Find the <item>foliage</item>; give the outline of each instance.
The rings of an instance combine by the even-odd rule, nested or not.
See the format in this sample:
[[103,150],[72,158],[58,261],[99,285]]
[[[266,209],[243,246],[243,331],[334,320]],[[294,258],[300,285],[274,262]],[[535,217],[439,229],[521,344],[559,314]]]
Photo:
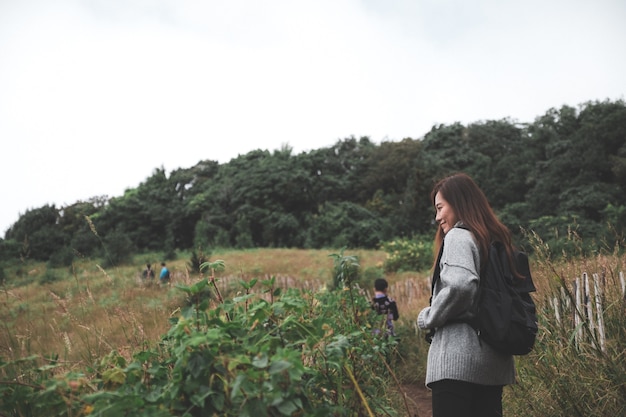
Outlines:
[[[618,208],[626,207],[626,106],[623,100],[583,103],[576,108],[569,106],[551,109],[531,122],[523,123],[508,119],[483,121],[467,124],[436,125],[420,139],[408,138],[376,144],[366,137],[339,140],[331,146],[295,155],[288,146],[276,151],[255,150],[222,164],[204,159],[191,168],[180,168],[168,173],[161,166],[136,187],[127,189],[123,195],[111,198],[97,197],[62,207],[48,205],[26,211],[6,233],[5,240],[0,243],[0,259],[31,259],[63,264],[68,262],[68,247],[79,257],[96,257],[104,239],[120,240],[109,235],[124,234],[131,242],[125,247],[132,252],[158,251],[171,260],[176,250],[216,247],[233,248],[374,248],[393,238],[413,239],[433,233],[432,204],[429,194],[434,181],[453,172],[464,171],[473,177],[485,192],[492,206],[512,231],[517,242],[523,241],[522,231],[535,227],[544,239],[561,240],[562,250],[569,251],[564,230],[573,227],[588,242],[600,242],[623,235],[624,222]],[[615,229],[609,236],[604,231],[607,222]]]
[[[122,272],[125,268],[116,268],[116,277],[102,277],[102,283],[81,271],[72,280],[77,286],[61,290],[62,270],[53,271],[60,278],[48,287],[33,286],[41,293],[33,295],[48,304],[50,298],[60,293],[59,310],[72,298],[83,312],[103,317],[102,310],[91,311],[95,303],[104,304],[103,287],[130,294],[135,299],[153,290],[161,319],[173,311],[171,325],[160,330],[148,341],[133,335],[138,329],[117,330],[130,335],[116,343],[106,334],[108,344],[101,345],[101,329],[94,333],[91,322],[81,322],[79,312],[70,308],[65,315],[51,314],[43,327],[56,331],[58,317],[67,317],[66,329],[85,332],[85,338],[94,338],[83,361],[61,360],[58,355],[32,356],[27,346],[36,339],[21,336],[34,330],[26,325],[13,327],[12,317],[41,322],[33,310],[50,310],[32,302],[16,286],[3,293],[3,326],[0,359],[0,415],[31,416],[115,416],[119,415],[164,416],[201,415],[200,406],[215,407],[224,398],[223,416],[246,412],[246,401],[256,402],[258,415],[280,415],[276,404],[303,406],[294,410],[293,415],[409,415],[394,393],[397,382],[422,385],[428,346],[413,324],[417,313],[428,299],[427,289],[413,301],[408,294],[404,296],[398,330],[400,341],[371,338],[370,328],[378,323],[358,286],[334,291],[280,290],[274,278],[241,280],[232,299],[222,300],[216,291],[223,262],[217,261],[204,264],[202,279],[182,283],[164,293],[162,288],[124,287],[120,285],[135,285]],[[504,389],[505,414],[541,417],[623,415],[626,408],[624,353],[626,307],[620,287],[619,275],[624,269],[624,259],[619,247],[607,254],[564,256],[543,240],[531,241],[534,254],[533,270],[540,327],[538,343],[531,355],[516,359],[518,384]],[[588,324],[573,327],[571,280],[582,271],[598,271],[606,285],[603,298],[607,343],[602,351]],[[4,264],[7,277],[39,280],[43,274],[38,263]],[[147,326],[156,309],[148,308],[143,315],[138,314],[136,328]],[[171,293],[185,293],[185,303],[176,302],[165,306]],[[346,266],[355,264],[342,252],[331,256]],[[404,285],[395,286],[398,275],[388,274],[396,298]],[[580,239],[572,239],[572,252],[580,254],[584,245]],[[114,306],[107,310],[106,323],[118,320],[112,312],[120,307]],[[357,282],[381,272],[372,267]],[[555,319],[554,299],[561,309],[561,322]],[[368,266],[368,257],[360,256],[351,260]],[[133,312],[131,307],[119,313],[127,321]],[[586,338],[577,343],[575,332],[580,329]],[[153,302],[141,300],[139,304],[146,306]],[[176,399],[168,390],[181,394]],[[291,258],[301,251],[291,250]],[[211,290],[211,298],[201,295]],[[267,259],[271,250],[262,251]],[[83,265],[73,265],[79,272]],[[257,255],[259,250],[245,252]]]
[[49,284],[59,280],[59,274],[53,270],[49,269],[47,269],[45,273],[40,277],[39,282],[41,284]]
[[345,247],[337,254],[328,255],[333,259],[333,275],[331,288],[334,289],[353,288],[358,283],[360,276],[360,267],[358,257],[353,255],[344,255]]
[[13,239],[0,239],[0,261],[4,260],[4,261],[20,259],[21,247],[20,243]]
[[380,278],[384,278],[384,271],[382,267],[382,261],[380,265],[367,267],[363,268],[362,269],[361,275],[359,279],[359,284],[361,288],[370,289],[374,288],[374,284],[375,280]]
[[201,250],[195,251],[194,249],[191,253],[190,259],[187,264],[187,266],[190,272],[196,274],[201,274],[201,268],[202,264],[208,262],[211,254],[210,250],[208,252]]
[[343,247],[356,248],[375,248],[379,241],[387,236],[388,232],[387,223],[368,210],[354,203],[343,202],[324,205],[312,222],[309,229],[306,243],[309,248],[320,248],[327,246],[333,248]]
[[387,253],[387,258],[384,263],[384,271],[389,272],[416,271],[422,271],[431,267],[433,260],[433,250],[432,243],[423,238],[421,239],[397,239],[390,241],[381,243],[381,249]]
[[209,248],[217,244],[216,237],[217,230],[213,227],[207,222],[201,219],[196,223],[194,233],[194,247],[199,248],[199,252],[203,248]]
[[131,239],[125,234],[118,230],[116,230],[106,236],[103,240],[103,247],[105,263],[104,266],[115,266],[129,261],[131,256],[134,251],[133,245]]
[[53,268],[66,266],[66,267],[71,265],[74,259],[75,255],[73,250],[69,247],[63,247],[51,255],[48,262],[48,265]]
[[[261,284],[261,294],[249,293],[210,307],[207,300],[180,309],[180,315],[172,318],[170,329],[157,346],[138,351],[129,359],[116,350],[95,362],[92,370],[60,372],[58,361],[30,357],[8,362],[0,361],[0,373],[4,382],[0,384],[1,410],[3,414],[30,416],[45,414],[51,416],[213,416],[279,416],[302,415],[317,416],[396,415],[390,399],[385,393],[391,378],[385,357],[396,349],[393,341],[373,337],[370,331],[376,317],[367,300],[353,290],[314,293],[293,289],[282,293],[269,282],[252,281],[241,284],[249,289]],[[214,281],[213,271],[224,265],[218,261],[202,266],[212,274],[189,286],[179,285],[179,289],[189,295],[199,294]],[[275,297],[267,301],[262,293]]]
[[626,206],[614,206],[610,204],[604,209],[602,214],[607,224],[606,232],[603,240],[607,242],[614,242],[613,246],[626,247]]
[[604,252],[611,251],[614,246],[615,240],[607,241],[600,240],[606,235],[597,231],[605,229],[596,223],[584,218],[574,215],[563,215],[561,216],[545,216],[535,220],[529,224],[529,228],[539,236],[543,236],[543,239],[553,252],[563,254],[587,256]]
[[[90,220],[89,217],[97,214],[105,205],[105,201],[103,197],[96,197],[84,202],[80,201],[74,204],[64,207],[59,210],[59,222],[58,227],[71,238],[69,245],[65,248],[59,248],[57,252],[61,252],[61,258],[67,259],[67,255],[62,252],[68,253],[65,249],[71,249],[71,251],[79,256],[91,256],[96,254],[101,242],[92,228],[93,224]],[[67,261],[63,263],[67,264]]]
[[38,209],[29,210],[8,230],[6,235],[7,239],[12,239],[18,242],[23,242],[22,250],[20,256],[23,258],[29,258],[46,261],[58,248],[62,248],[65,244],[68,237],[57,225],[59,215],[55,205],[46,205]]
[[[532,417],[555,416],[576,416],[595,417],[624,415],[626,411],[626,305],[618,275],[624,266],[619,256],[595,256],[557,261],[553,257],[550,246],[536,235],[530,240],[536,249],[538,267],[534,272],[535,276],[542,273],[548,279],[538,296],[539,333],[535,348],[528,356],[518,358],[518,375],[520,383],[505,392],[506,408],[511,415],[523,415]],[[581,264],[585,269],[594,265],[601,274],[600,278],[602,311],[606,340],[602,342],[597,329],[596,314],[588,316],[588,308],[576,309],[576,295],[570,280],[573,274],[581,274]],[[584,303],[592,303],[595,310],[600,299],[595,298]],[[581,324],[574,325],[577,318]]]

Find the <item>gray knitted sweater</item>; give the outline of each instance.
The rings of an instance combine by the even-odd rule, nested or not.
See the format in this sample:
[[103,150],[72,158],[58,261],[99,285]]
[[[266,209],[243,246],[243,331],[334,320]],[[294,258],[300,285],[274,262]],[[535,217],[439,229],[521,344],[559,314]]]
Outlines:
[[416,321],[420,329],[436,328],[436,332],[429,349],[427,365],[426,385],[444,379],[452,379],[487,385],[505,385],[515,383],[515,371],[513,356],[499,353],[480,340],[475,330],[467,323],[446,323],[450,320],[462,320],[474,317],[479,281],[480,262],[479,249],[471,232],[463,228],[453,227],[444,237],[444,247],[440,263],[440,277],[434,288],[431,305],[420,312]]

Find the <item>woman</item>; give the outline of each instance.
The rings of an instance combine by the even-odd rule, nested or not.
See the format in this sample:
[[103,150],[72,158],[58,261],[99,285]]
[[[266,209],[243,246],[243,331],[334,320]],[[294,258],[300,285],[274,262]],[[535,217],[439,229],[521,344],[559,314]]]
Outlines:
[[515,372],[513,356],[497,352],[485,343],[480,341],[477,332],[466,322],[475,317],[481,265],[485,265],[490,243],[497,240],[504,244],[511,260],[512,248],[510,232],[497,218],[482,191],[468,175],[459,173],[440,180],[432,190],[431,197],[435,207],[438,226],[434,246],[439,249],[435,269],[439,277],[435,282],[430,306],[425,308],[419,313],[417,321],[419,328],[435,330],[428,355],[426,384],[432,391],[433,417],[456,416],[502,416],[502,386],[515,383]]

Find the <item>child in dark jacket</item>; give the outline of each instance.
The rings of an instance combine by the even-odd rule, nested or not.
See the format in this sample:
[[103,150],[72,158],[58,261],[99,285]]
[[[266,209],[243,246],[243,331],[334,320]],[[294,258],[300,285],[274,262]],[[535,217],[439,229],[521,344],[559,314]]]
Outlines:
[[[385,316],[386,335],[396,336],[394,329],[394,322],[399,318],[399,314],[396,301],[391,298],[387,295],[388,283],[385,279],[380,278],[375,280],[374,286],[375,294],[372,300],[372,308],[379,314]],[[374,332],[380,335],[380,328]]]

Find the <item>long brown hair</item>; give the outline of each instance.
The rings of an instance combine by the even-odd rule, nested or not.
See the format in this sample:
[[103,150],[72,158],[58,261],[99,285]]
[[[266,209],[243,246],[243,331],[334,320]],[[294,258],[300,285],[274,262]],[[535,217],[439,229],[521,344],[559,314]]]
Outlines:
[[[431,192],[431,202],[433,202],[437,193],[441,193],[441,195],[448,203],[454,211],[458,220],[462,222],[473,234],[479,246],[481,262],[481,269],[486,265],[490,244],[494,241],[499,241],[505,246],[509,260],[509,263],[516,276],[515,262],[512,262],[514,249],[512,244],[510,230],[497,218],[484,193],[469,175],[462,173],[457,173],[437,181]],[[435,248],[437,254],[441,247],[444,235],[442,229],[438,226],[435,238]]]

